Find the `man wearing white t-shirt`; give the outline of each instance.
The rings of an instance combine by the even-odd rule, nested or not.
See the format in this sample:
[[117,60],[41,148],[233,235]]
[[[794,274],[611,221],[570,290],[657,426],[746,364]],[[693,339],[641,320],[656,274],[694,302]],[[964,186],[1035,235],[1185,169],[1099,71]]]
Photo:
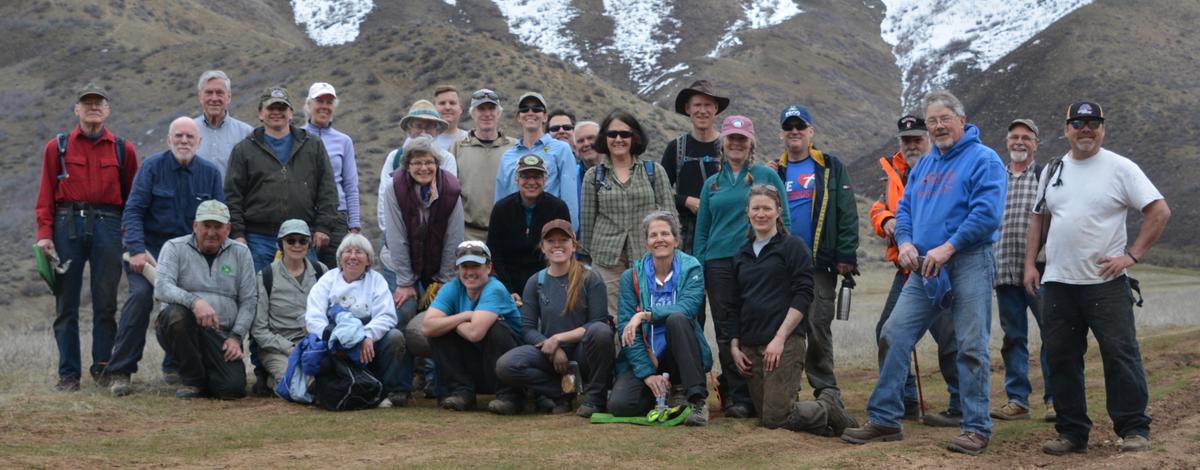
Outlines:
[[[1148,450],[1150,418],[1146,413],[1148,390],[1136,335],[1132,308],[1133,302],[1126,270],[1144,256],[1160,236],[1171,214],[1165,199],[1134,162],[1101,147],[1105,134],[1104,110],[1096,103],[1079,102],[1069,106],[1064,131],[1072,150],[1045,169],[1039,183],[1040,201],[1035,205],[1029,227],[1023,284],[1032,295],[1043,284],[1043,345],[1047,348],[1050,388],[1054,390],[1058,438],[1043,443],[1043,451],[1048,454],[1085,453],[1092,423],[1087,416],[1083,356],[1087,347],[1087,333],[1090,328],[1099,343],[1105,376],[1107,408],[1117,434],[1122,437],[1121,452]],[[1141,210],[1145,217],[1134,244],[1127,246],[1126,215],[1129,208]],[[1041,279],[1034,261],[1044,239],[1047,266]]]

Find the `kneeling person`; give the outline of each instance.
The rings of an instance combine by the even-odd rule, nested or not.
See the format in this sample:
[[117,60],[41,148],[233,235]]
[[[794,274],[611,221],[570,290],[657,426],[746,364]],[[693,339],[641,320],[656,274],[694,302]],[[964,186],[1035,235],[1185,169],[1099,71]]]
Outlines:
[[178,361],[181,383],[176,393],[177,398],[195,398],[206,392],[215,398],[232,399],[245,397],[246,378],[243,360],[242,341],[249,331],[255,315],[257,293],[252,255],[246,246],[228,239],[231,228],[228,206],[216,200],[208,200],[198,206],[193,226],[194,233],[169,240],[162,248],[155,287],[155,299],[165,304],[158,317],[157,328],[165,350]]
[[252,325],[251,334],[259,346],[261,360],[269,375],[268,382],[272,387],[283,378],[293,346],[306,335],[305,317],[308,295],[317,281],[326,270],[322,264],[312,262],[306,258],[311,240],[311,232],[307,224],[301,219],[290,219],[282,223],[277,239],[283,256],[258,274],[258,298],[256,315]]
[[490,251],[484,243],[477,241],[465,241],[460,244],[455,252],[458,277],[441,288],[422,321],[422,333],[427,339],[438,370],[439,377],[450,393],[440,402],[443,408],[461,411],[476,408],[476,392],[493,393],[497,396],[488,406],[489,411],[499,414],[516,414],[520,411],[523,394],[520,389],[498,382],[496,374],[496,362],[502,355],[520,344],[521,316],[512,298],[499,280],[492,276],[492,259]]
[[[570,223],[563,219],[555,219],[545,224],[541,230],[540,250],[550,264],[546,269],[533,274],[525,284],[521,310],[522,334],[525,344],[506,353],[497,361],[496,374],[502,382],[515,386],[524,386],[554,401],[553,413],[569,413],[576,392],[565,393],[561,377],[577,372],[575,388],[587,384],[583,403],[577,411],[578,416],[587,417],[603,408],[610,380],[614,355],[612,321],[607,310],[607,293],[603,278],[575,259],[577,245]],[[577,371],[570,370],[572,361],[577,364]]]

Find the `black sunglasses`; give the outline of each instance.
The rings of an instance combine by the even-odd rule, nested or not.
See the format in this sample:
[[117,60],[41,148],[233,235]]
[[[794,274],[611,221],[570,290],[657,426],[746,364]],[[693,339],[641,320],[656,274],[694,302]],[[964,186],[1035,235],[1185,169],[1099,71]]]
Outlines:
[[1088,129],[1095,130],[1099,128],[1103,125],[1103,121],[1097,120],[1090,120],[1077,119],[1068,121],[1068,123],[1072,128],[1077,130],[1081,129],[1086,126]]
[[499,101],[499,96],[494,92],[489,90],[485,91],[476,91],[472,96],[472,99],[476,100],[489,99]]
[[574,126],[570,124],[564,124],[562,125],[549,126],[548,129],[551,132],[568,131],[572,131],[574,128]]
[[798,121],[786,122],[781,126],[783,131],[787,132],[795,130],[801,131],[805,130],[810,126],[802,120],[796,120]]
[[536,113],[545,113],[547,109],[543,106],[536,105],[530,106],[523,105],[518,108],[519,113],[535,112]]
[[284,240],[285,243],[289,245],[306,245],[309,243],[310,239],[306,237],[286,237]]
[[606,137],[614,139],[618,138],[627,139],[633,139],[634,133],[630,131],[610,130],[606,132]]

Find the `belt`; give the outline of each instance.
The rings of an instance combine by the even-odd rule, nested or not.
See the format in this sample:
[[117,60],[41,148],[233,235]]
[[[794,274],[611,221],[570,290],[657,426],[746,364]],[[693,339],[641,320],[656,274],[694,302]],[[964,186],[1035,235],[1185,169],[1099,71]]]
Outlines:
[[56,213],[61,215],[76,214],[82,217],[90,215],[96,215],[121,218],[122,206],[106,204],[96,204],[73,202],[60,202],[56,207]]

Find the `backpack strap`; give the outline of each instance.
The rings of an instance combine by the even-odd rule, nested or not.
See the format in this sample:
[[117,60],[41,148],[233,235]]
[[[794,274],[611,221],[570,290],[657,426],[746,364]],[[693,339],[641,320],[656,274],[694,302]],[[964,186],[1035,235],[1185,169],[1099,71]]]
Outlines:
[[56,134],[57,154],[58,162],[60,169],[59,173],[57,176],[57,180],[61,181],[70,176],[69,175],[65,161],[65,155],[67,148],[68,138],[67,134],[61,133]]
[[121,193],[122,202],[124,202],[128,197],[130,189],[126,186],[125,179],[125,168],[124,164],[125,158],[125,141],[122,137],[117,137],[115,150],[118,167],[119,182]]
[[[1047,184],[1042,188],[1041,193],[1038,197],[1038,201],[1035,205],[1034,211],[1039,213],[1044,211],[1048,189],[1055,184],[1047,180]],[[1062,168],[1062,158],[1060,157],[1050,163],[1049,176],[1053,177],[1056,171],[1061,174]],[[1041,178],[1041,172],[1039,169],[1039,182]],[[1043,242],[1045,241],[1043,236]]]
[[656,182],[655,173],[654,162],[649,160],[644,160],[643,163],[644,170],[652,189],[652,191],[656,193]]
[[268,299],[268,304],[273,290],[273,269],[269,264],[266,268],[261,271],[262,275],[263,283]]
[[682,167],[687,160],[686,147],[687,134],[685,133],[677,137],[676,142],[676,176],[675,181],[678,183]]
[[398,169],[400,162],[400,158],[402,155],[402,148],[398,148],[393,151],[394,156],[392,163],[391,168],[394,173]]
[[544,283],[547,269],[543,268],[543,269],[537,272],[537,293],[539,301],[543,296],[542,290]]

